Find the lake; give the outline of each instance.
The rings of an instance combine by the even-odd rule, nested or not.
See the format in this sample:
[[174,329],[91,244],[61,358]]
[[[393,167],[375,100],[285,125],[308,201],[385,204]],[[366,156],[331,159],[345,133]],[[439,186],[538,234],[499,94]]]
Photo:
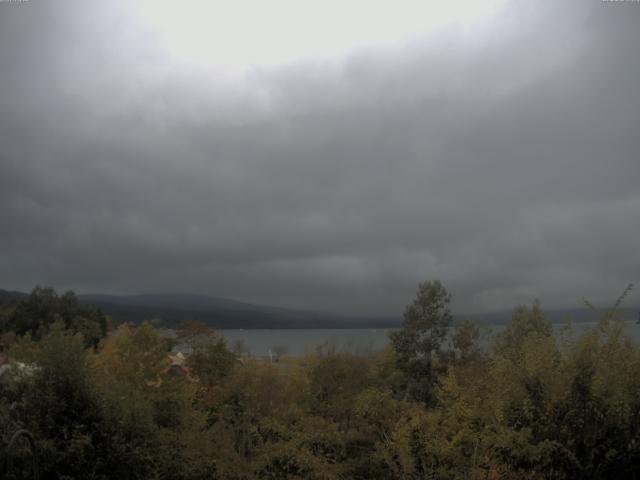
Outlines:
[[[237,341],[242,341],[251,354],[257,356],[264,356],[269,355],[269,351],[275,352],[279,350],[291,355],[300,355],[310,352],[315,352],[317,347],[324,344],[333,347],[338,351],[347,351],[360,354],[381,351],[388,345],[389,341],[388,333],[396,329],[384,328],[369,329],[243,329],[218,330],[219,334],[225,338],[229,347],[233,348]],[[634,320],[625,321],[625,332],[640,342],[640,326]],[[491,336],[503,329],[505,325],[488,325],[485,330],[483,342],[488,342]],[[573,330],[577,336],[593,326],[595,322],[574,323]],[[554,329],[559,329],[564,324],[554,324]]]
[[257,329],[235,330],[218,330],[219,334],[226,338],[229,348],[233,348],[237,341],[242,341],[252,355],[259,356],[267,356],[270,350],[274,352],[280,350],[290,355],[301,355],[305,353],[315,352],[318,346],[323,345],[333,347],[338,351],[348,351],[354,353],[369,353],[383,350],[389,342],[388,333],[394,329],[383,329]]

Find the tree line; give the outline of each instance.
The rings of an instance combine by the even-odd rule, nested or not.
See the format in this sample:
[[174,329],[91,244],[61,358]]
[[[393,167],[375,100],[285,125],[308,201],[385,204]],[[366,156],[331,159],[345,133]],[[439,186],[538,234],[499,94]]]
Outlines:
[[186,322],[178,331],[178,341],[192,350],[179,374],[169,369],[168,355],[177,340],[165,337],[149,322],[110,327],[107,318],[97,309],[80,305],[72,292],[59,295],[51,289],[37,288],[27,297],[0,306],[1,349],[6,368],[0,384],[0,427],[5,432],[18,427],[29,429],[36,441],[42,478],[77,479],[583,479],[637,478],[640,464],[640,347],[625,333],[615,307],[604,314],[596,326],[577,336],[570,324],[554,328],[538,303],[515,308],[509,325],[486,341],[480,342],[481,329],[472,322],[454,322],[449,307],[451,295],[439,281],[421,283],[415,298],[405,309],[403,327],[391,334],[387,350],[365,356],[323,348],[313,354],[282,359],[277,365],[233,353],[217,333],[196,322]]

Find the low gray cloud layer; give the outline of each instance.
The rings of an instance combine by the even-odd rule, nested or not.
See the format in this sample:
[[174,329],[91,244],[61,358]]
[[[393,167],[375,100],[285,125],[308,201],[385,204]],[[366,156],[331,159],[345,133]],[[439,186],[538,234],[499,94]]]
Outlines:
[[640,280],[640,64],[637,57],[640,4],[633,2],[541,2],[534,8],[518,1],[507,5],[492,24],[470,36],[451,29],[383,49],[360,51],[340,60],[309,59],[275,67],[257,67],[236,76],[164,59],[152,36],[129,25],[117,2],[35,1],[0,4],[0,288],[29,289],[37,282],[84,292],[194,292],[287,306],[360,313],[400,313],[421,280],[439,277],[453,292],[458,310],[477,311],[504,308],[539,297],[548,306],[575,306],[584,294],[596,302],[614,299],[628,282]]

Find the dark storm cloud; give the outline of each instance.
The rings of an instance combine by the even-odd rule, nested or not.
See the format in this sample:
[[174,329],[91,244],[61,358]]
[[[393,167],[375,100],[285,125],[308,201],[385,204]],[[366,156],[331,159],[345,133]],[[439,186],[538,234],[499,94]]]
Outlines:
[[640,5],[630,2],[552,2],[532,8],[514,2],[488,27],[472,34],[448,30],[385,49],[357,52],[342,62],[312,59],[277,67],[262,67],[240,74],[226,74],[166,60],[151,34],[127,22],[125,4],[105,2],[31,2],[0,4],[0,285],[25,290],[39,282],[87,292],[189,291],[289,306],[370,313],[397,313],[412,296],[417,282],[438,277],[454,292],[458,310],[505,308],[538,297],[549,306],[574,306],[584,294],[596,302],[613,298],[630,281],[638,280],[640,261],[640,159],[637,42]]

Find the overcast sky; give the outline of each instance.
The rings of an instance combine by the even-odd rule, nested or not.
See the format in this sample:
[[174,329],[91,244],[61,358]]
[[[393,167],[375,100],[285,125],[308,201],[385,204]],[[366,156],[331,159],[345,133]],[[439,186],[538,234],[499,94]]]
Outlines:
[[[629,282],[640,282],[640,3],[593,0],[494,2],[467,15],[463,9],[482,2],[423,2],[375,8],[362,1],[353,8],[313,1],[309,11],[290,11],[292,3],[275,2],[280,10],[256,12],[250,1],[237,10],[193,4],[141,2],[82,0],[0,1],[0,288],[29,290],[37,283],[89,293],[191,292],[268,304],[350,313],[400,314],[420,281],[438,278],[453,292],[456,311],[502,310],[538,298],[548,307],[580,307],[582,295],[595,302],[612,302]],[[638,290],[628,303],[640,304]]]

